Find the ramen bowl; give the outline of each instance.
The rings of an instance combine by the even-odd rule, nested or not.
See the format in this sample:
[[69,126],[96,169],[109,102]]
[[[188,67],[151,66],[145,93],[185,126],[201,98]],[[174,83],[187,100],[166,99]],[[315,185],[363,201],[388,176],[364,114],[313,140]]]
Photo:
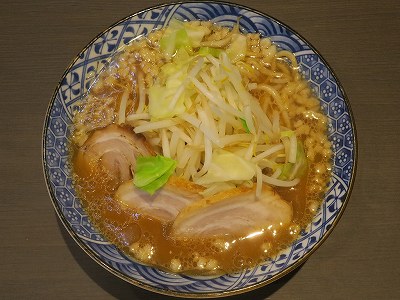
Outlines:
[[[349,103],[343,89],[333,71],[319,53],[302,37],[287,26],[265,14],[242,6],[219,2],[188,2],[162,5],[150,8],[129,16],[111,26],[94,38],[78,55],[64,73],[51,99],[45,120],[43,135],[43,167],[48,190],[57,214],[68,232],[84,251],[99,264],[110,272],[129,283],[154,292],[180,297],[194,297],[201,298],[225,296],[246,292],[271,283],[297,268],[318,248],[329,235],[341,217],[348,201],[355,175],[356,159],[357,155],[355,126]],[[233,27],[238,21],[242,32],[259,32],[262,36],[269,37],[280,48],[294,53],[302,74],[320,101],[321,109],[329,120],[328,135],[334,155],[329,183],[322,204],[309,225],[303,229],[297,239],[277,255],[252,268],[236,273],[210,277],[173,274],[134,261],[120,251],[102,235],[90,221],[75,190],[70,160],[69,138],[72,130],[72,119],[79,102],[86,96],[89,88],[110,57],[124,45],[136,38],[167,25],[172,19],[189,20],[209,20],[222,26]]]

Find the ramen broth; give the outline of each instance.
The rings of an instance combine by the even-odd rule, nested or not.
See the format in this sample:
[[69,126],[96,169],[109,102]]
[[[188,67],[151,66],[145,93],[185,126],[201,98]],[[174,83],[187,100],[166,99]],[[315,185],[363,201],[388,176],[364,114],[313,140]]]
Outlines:
[[[277,192],[293,207],[294,216],[292,224],[282,229],[278,232],[271,232],[267,230],[262,234],[252,237],[246,238],[242,236],[220,236],[208,239],[177,239],[169,236],[171,224],[164,224],[151,216],[143,215],[134,210],[127,208],[122,208],[118,202],[114,201],[113,196],[118,185],[114,180],[107,180],[108,174],[100,170],[95,174],[91,174],[86,177],[77,176],[77,185],[86,211],[93,222],[105,236],[109,240],[125,253],[132,256],[131,245],[138,243],[143,247],[151,245],[148,251],[142,254],[141,260],[167,270],[171,270],[171,261],[178,259],[184,272],[194,274],[211,272],[208,270],[204,270],[198,267],[199,258],[214,258],[218,263],[218,273],[229,273],[253,266],[276,254],[285,247],[299,234],[300,228],[308,224],[312,216],[312,212],[307,207],[305,186],[307,177],[295,187],[289,189],[277,188]],[[252,236],[251,232],[247,236]]]
[[[254,266],[272,257],[289,245],[310,222],[323,197],[329,178],[332,152],[326,135],[327,127],[327,120],[320,111],[318,101],[313,95],[305,80],[298,75],[299,71],[290,61],[275,54],[271,64],[265,64],[267,72],[261,72],[255,63],[251,65],[255,75],[246,80],[256,84],[271,84],[280,89],[290,86],[291,82],[280,81],[281,74],[285,74],[299,84],[288,92],[287,106],[291,129],[296,131],[298,139],[303,145],[307,160],[307,168],[297,184],[290,187],[272,186],[273,191],[291,206],[293,215],[290,223],[285,226],[259,229],[245,234],[211,236],[206,238],[173,236],[171,233],[173,222],[165,222],[127,206],[122,205],[115,198],[115,194],[122,181],[100,166],[88,166],[82,165],[77,153],[92,132],[113,123],[127,128],[135,128],[134,124],[127,122],[119,124],[118,115],[126,87],[130,87],[125,114],[133,114],[138,107],[139,87],[138,77],[146,87],[153,85],[157,77],[156,71],[166,62],[159,52],[158,43],[165,29],[151,33],[147,38],[135,41],[115,57],[95,82],[75,118],[75,130],[72,137],[72,160],[76,190],[91,221],[105,237],[127,255],[143,263],[156,266],[168,271],[199,275],[206,274],[232,273]],[[260,45],[260,36],[255,34],[247,36],[250,62],[258,53],[255,44]],[[203,40],[228,30],[203,21],[201,25],[209,26],[212,30]],[[267,98],[274,101],[263,89],[255,89],[249,92],[258,99]],[[160,145],[152,144],[155,152],[163,153]],[[150,134],[143,134],[150,141],[155,138]],[[271,105],[266,108],[272,115],[272,109],[277,105]],[[241,71],[244,78],[248,71],[244,67]],[[226,49],[228,45],[220,48]]]

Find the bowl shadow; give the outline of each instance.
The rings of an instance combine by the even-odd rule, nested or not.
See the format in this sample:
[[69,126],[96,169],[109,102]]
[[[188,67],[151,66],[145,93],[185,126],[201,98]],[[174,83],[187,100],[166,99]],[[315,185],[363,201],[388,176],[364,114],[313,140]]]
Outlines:
[[[160,294],[137,287],[121,279],[109,272],[88,256],[72,238],[67,231],[57,216],[57,222],[64,240],[74,259],[85,273],[102,289],[117,299],[142,300],[148,299],[159,300],[173,299],[175,297]],[[300,266],[288,274],[277,280],[265,286],[258,288],[258,289],[241,294],[219,298],[217,299],[242,300],[250,299],[253,300],[262,300],[268,298],[283,286],[298,272],[302,265]],[[194,298],[185,298],[188,299],[196,299]]]

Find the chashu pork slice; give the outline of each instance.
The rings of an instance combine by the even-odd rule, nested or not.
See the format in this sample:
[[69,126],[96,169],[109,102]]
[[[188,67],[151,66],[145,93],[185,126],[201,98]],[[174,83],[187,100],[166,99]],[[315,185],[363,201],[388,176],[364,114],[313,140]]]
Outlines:
[[161,221],[162,222],[169,222],[173,221],[181,210],[192,203],[202,198],[200,192],[204,190],[204,188],[188,181],[177,177],[172,176],[164,186],[152,195],[135,187],[132,180],[124,183],[118,188],[115,195],[115,199],[124,205],[136,211],[136,213],[143,214]]
[[99,168],[103,168],[109,175],[122,182],[132,178],[132,174],[136,164],[136,156],[146,156],[155,155],[151,147],[146,141],[144,136],[135,134],[131,128],[112,124],[105,127],[94,131],[82,146],[78,149],[76,157],[77,165],[81,167],[76,171],[82,176],[87,177]]
[[270,187],[264,186],[261,197],[256,198],[254,189],[241,187],[217,194],[193,203],[185,208],[179,213],[172,226],[172,234],[176,237],[207,237],[227,235],[236,235],[246,236],[266,228],[273,229],[288,225],[291,221],[293,215],[291,206],[285,201]]

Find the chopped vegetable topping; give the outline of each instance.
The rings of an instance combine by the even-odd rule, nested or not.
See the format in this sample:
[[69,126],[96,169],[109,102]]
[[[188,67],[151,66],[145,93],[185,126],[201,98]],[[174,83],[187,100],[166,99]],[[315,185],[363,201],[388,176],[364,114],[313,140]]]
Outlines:
[[[253,72],[252,66],[243,61],[248,47],[246,35],[239,34],[239,28],[235,27],[223,40],[228,41],[224,45],[203,40],[209,28],[173,19],[160,41],[160,46],[167,60],[154,83],[147,91],[148,99],[148,111],[142,111],[149,114],[146,119],[128,117],[135,121],[135,132],[149,135],[165,157],[170,157],[176,160],[176,171],[163,169],[156,179],[140,185],[152,187],[170,172],[206,187],[206,193],[214,193],[239,184],[257,183],[256,193],[260,196],[263,183],[281,186],[295,186],[306,170],[307,164],[303,146],[287,121],[287,114],[277,92],[269,85],[243,80],[241,71],[245,65],[245,72]],[[255,96],[260,90],[269,94],[280,110],[269,111]],[[135,184],[140,184],[140,175]]]
[[244,130],[245,128],[246,133],[250,133],[250,131],[248,127],[245,119],[241,118],[240,120],[241,120]]
[[175,54],[176,50],[183,47],[190,51],[191,47],[189,37],[187,32],[184,27],[184,22],[179,21],[174,18],[169,25],[171,25],[167,29],[164,35],[160,41],[160,46],[161,50],[163,50],[165,55],[170,58]]
[[244,58],[246,54],[247,48],[247,43],[246,36],[236,33],[237,34],[233,34],[232,41],[232,42],[226,51],[229,57],[233,63],[234,63]]
[[198,53],[200,56],[204,56],[211,55],[216,58],[220,57],[219,56],[222,52],[222,50],[217,48],[207,47],[200,47]]
[[297,145],[296,159],[296,163],[289,163],[291,162],[286,163],[281,166],[281,172],[278,178],[278,179],[285,180],[292,180],[295,178],[300,178],[305,174],[307,167],[307,161],[303,146],[301,142],[298,142]]
[[252,163],[233,153],[229,152],[225,150],[220,149],[213,152],[211,163],[207,173],[201,178],[196,182],[199,184],[208,184],[216,182],[223,182],[241,180],[250,180],[254,177],[255,173],[255,165]]
[[149,193],[149,194],[153,194],[167,182],[169,178],[173,173],[175,169],[176,165],[176,161],[170,158],[159,155],[155,156],[145,157],[138,157],[136,163],[136,167],[135,174],[133,182],[135,186]]

